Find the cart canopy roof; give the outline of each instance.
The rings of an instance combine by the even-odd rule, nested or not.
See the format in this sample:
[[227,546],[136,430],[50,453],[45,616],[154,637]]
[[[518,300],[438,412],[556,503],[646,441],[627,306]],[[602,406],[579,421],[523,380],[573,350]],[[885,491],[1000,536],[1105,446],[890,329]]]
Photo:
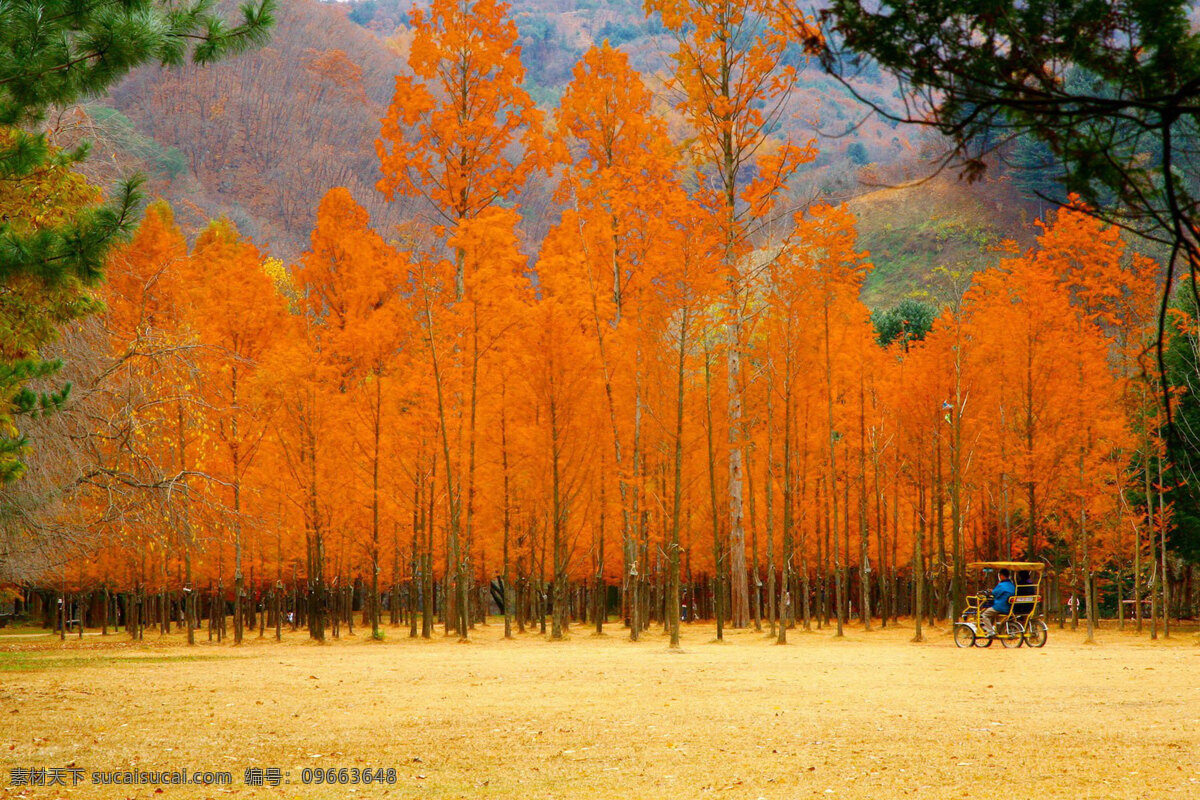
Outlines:
[[1042,571],[1045,567],[1044,563],[1032,562],[996,561],[994,562],[972,562],[966,565],[968,569],[993,569],[1006,568],[1012,570]]

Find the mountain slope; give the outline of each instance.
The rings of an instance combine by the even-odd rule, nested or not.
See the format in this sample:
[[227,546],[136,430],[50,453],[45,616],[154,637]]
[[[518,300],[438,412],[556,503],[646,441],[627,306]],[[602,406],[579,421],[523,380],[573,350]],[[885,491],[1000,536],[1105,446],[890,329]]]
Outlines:
[[868,251],[875,268],[864,285],[863,300],[873,308],[890,306],[913,293],[937,302],[949,300],[966,282],[955,278],[955,272],[964,276],[996,265],[1002,256],[995,248],[1008,238],[1024,247],[1032,244],[1033,236],[1029,207],[1005,180],[990,180],[970,185],[944,173],[931,180],[904,188],[882,189],[861,196],[847,203],[858,219],[859,246]]
[[[196,230],[211,217],[227,216],[257,242],[288,262],[306,248],[320,198],[333,186],[347,186],[372,215],[373,225],[387,237],[402,223],[412,223],[415,203],[386,203],[374,188],[379,169],[373,143],[392,93],[394,74],[403,70],[409,0],[371,0],[349,4],[293,0],[281,5],[277,27],[268,46],[215,66],[139,69],[102,102],[88,107],[100,154],[88,168],[106,182],[117,172],[137,169],[150,175],[150,193],[170,200],[186,230]],[[817,138],[820,154],[797,179],[796,198],[860,196],[849,204],[859,218],[862,247],[871,251],[876,268],[863,293],[871,305],[889,305],[914,290],[942,298],[949,289],[932,273],[939,266],[972,271],[996,262],[991,246],[1015,233],[1024,220],[1021,201],[1006,183],[991,181],[966,187],[945,176],[921,187],[863,193],[859,180],[902,179],[921,174],[927,133],[870,120],[847,137],[837,135],[860,122],[864,110],[816,66],[808,65],[790,102],[786,125],[795,139]],[[668,67],[671,41],[655,18],[647,19],[638,0],[516,0],[511,11],[518,26],[528,88],[549,112],[569,78],[575,59],[594,43],[606,39],[624,50],[655,86],[654,73]],[[523,196],[525,251],[532,254],[555,215],[549,178],[538,177]],[[866,73],[858,89],[880,98],[890,90],[879,73]],[[682,121],[675,115],[671,125],[682,135]],[[659,109],[674,115],[667,101]]]
[[[184,227],[196,227],[213,216],[228,215],[244,233],[289,259],[305,248],[318,202],[328,188],[345,184],[371,213],[381,231],[405,219],[403,204],[387,204],[373,188],[379,173],[373,143],[392,91],[393,75],[402,65],[378,37],[347,20],[343,9],[308,0],[290,0],[280,6],[277,29],[266,47],[209,67],[142,68],[121,83],[92,115],[105,154],[150,174],[150,192],[164,197],[176,207]],[[143,146],[129,147],[130,139]]]

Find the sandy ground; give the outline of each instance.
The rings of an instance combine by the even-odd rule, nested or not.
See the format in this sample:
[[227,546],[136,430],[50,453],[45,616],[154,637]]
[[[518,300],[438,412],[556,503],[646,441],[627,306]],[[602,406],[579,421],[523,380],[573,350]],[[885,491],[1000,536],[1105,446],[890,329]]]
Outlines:
[[[151,634],[137,647],[119,635],[59,641],[34,631],[0,633],[0,798],[450,797],[455,798],[895,798],[1200,798],[1200,638],[1188,630],[1163,643],[1105,628],[1096,646],[1083,645],[1081,632],[1052,630],[1046,649],[956,649],[946,631],[932,630],[926,645],[909,644],[909,628],[869,632],[852,629],[839,641],[828,631],[792,634],[789,646],[779,647],[753,631],[731,632],[725,644],[714,643],[711,627],[686,627],[683,653],[671,653],[656,629],[633,645],[615,625],[601,638],[576,628],[569,642],[553,643],[534,635],[503,642],[499,624],[479,628],[470,645],[443,638],[413,642],[396,629],[380,644],[362,635],[316,646],[299,634],[242,645],[183,645],[182,637]],[[93,770],[229,770],[232,786],[92,786]],[[395,768],[393,785],[303,786],[304,769]],[[11,786],[12,768],[81,768],[84,783],[68,788]],[[246,786],[245,769],[277,767],[289,782],[277,788]]]

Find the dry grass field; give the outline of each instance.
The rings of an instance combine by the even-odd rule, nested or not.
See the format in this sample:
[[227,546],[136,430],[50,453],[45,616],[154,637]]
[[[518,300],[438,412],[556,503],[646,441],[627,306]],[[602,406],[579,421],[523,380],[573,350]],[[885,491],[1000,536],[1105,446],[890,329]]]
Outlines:
[[[793,634],[787,647],[777,647],[756,632],[731,632],[725,644],[714,643],[712,627],[685,626],[683,653],[671,653],[658,630],[632,645],[615,624],[604,638],[576,629],[570,641],[554,644],[532,634],[506,643],[496,623],[479,629],[470,645],[443,638],[415,642],[393,629],[382,644],[362,635],[318,646],[293,633],[282,643],[253,639],[243,647],[196,645],[148,632],[144,644],[131,645],[121,634],[60,642],[34,630],[0,632],[0,798],[354,798],[1000,798],[1181,798],[1200,798],[1200,639],[1190,630],[1158,643],[1105,628],[1096,647],[1082,644],[1082,632],[1052,630],[1046,649],[956,649],[944,630],[931,630],[927,644],[909,644],[910,629],[852,630],[840,641],[827,631]],[[229,770],[232,786],[91,786],[92,770]],[[395,785],[301,786],[305,768],[395,768]],[[73,788],[8,785],[13,767],[81,767],[85,782]],[[277,788],[244,785],[247,767],[278,767],[292,782]]]

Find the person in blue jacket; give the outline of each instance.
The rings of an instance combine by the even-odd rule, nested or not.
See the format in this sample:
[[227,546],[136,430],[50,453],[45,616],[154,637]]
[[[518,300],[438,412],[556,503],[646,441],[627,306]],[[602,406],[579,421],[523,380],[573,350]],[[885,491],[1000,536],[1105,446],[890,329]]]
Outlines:
[[998,583],[992,593],[992,601],[991,606],[984,610],[981,619],[986,634],[990,637],[995,636],[995,618],[1000,615],[1008,614],[1010,610],[1010,602],[1015,593],[1015,586],[1011,579],[1009,570],[1002,568],[997,571]]

